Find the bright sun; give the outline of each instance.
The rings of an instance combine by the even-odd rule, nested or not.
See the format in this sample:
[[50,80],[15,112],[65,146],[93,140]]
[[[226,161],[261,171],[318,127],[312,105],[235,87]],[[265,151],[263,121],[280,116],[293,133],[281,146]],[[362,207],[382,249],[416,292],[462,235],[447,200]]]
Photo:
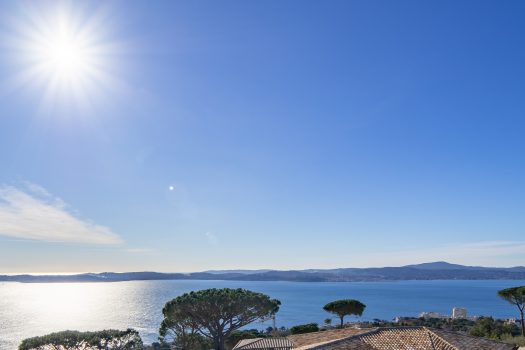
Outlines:
[[40,58],[50,73],[61,79],[72,79],[80,76],[85,73],[89,66],[89,49],[80,40],[70,33],[66,31],[61,31],[42,48],[41,56]]
[[[21,68],[16,77],[16,85],[24,88],[28,86],[33,87],[42,94],[44,105],[55,106],[59,104],[71,103],[85,105],[94,101],[96,96],[102,96],[102,90],[112,89],[110,85],[116,81],[109,70],[109,57],[114,54],[115,43],[106,42],[104,34],[108,18],[100,15],[101,11],[87,11],[84,7],[81,11],[70,8],[56,8],[54,12],[46,8],[31,7],[26,9],[24,17],[13,18],[14,26],[12,35],[13,51],[18,53],[17,62]],[[38,6],[38,3],[32,3],[32,6]]]
[[61,88],[77,88],[98,73],[97,70],[101,65],[100,39],[92,25],[80,26],[72,15],[61,13],[55,20],[48,22],[40,27],[38,33],[34,36],[35,40],[29,45],[33,46],[33,58],[35,67],[41,75],[58,85],[62,85]]

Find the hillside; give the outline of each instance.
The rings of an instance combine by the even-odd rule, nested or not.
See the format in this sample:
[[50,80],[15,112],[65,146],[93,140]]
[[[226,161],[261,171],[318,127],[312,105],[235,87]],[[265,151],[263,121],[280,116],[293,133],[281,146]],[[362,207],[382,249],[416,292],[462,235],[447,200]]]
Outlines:
[[285,281],[308,282],[341,282],[364,281],[390,281],[413,280],[495,280],[500,279],[525,280],[525,266],[505,268],[466,266],[443,262],[427,263],[397,267],[361,268],[317,269],[284,271],[270,270],[223,270],[189,273],[130,272],[120,273],[111,272],[68,275],[0,275],[0,281],[33,283],[38,282],[111,282],[141,280],[226,280],[249,281]]

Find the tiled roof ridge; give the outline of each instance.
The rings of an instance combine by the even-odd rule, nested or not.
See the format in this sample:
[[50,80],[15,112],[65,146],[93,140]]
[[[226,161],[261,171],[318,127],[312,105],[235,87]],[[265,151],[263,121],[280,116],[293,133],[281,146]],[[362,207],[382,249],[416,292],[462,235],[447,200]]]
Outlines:
[[[354,335],[337,339],[304,346],[297,349],[312,350],[316,350],[323,346],[330,345],[335,345],[349,341],[380,333],[386,331],[412,330],[422,330],[429,331],[423,326],[400,326],[396,327],[381,327],[371,328],[370,331],[361,333]],[[456,346],[451,348],[452,349],[457,350]]]
[[434,340],[432,339],[432,335],[437,338],[442,342],[446,344],[451,350],[460,350],[455,346],[451,344],[445,339],[440,336],[434,332],[433,331],[432,329],[427,327],[423,327],[423,328],[427,333],[433,346],[434,346]]
[[242,339],[235,345],[234,349],[264,349],[269,348],[280,349],[289,348],[293,347],[293,342],[283,337],[267,338],[261,337],[263,338],[258,338]]
[[350,340],[359,339],[361,336],[374,334],[378,332],[380,328],[371,328],[371,330],[370,331],[357,334],[341,338],[313,344],[304,346],[297,349],[302,349],[315,350],[326,345],[337,345],[338,343],[342,343]]
[[[436,329],[437,331],[450,334],[453,335],[458,334],[458,333],[465,337],[472,338],[470,339],[475,339],[479,340],[481,338],[479,337],[473,336],[469,334],[465,333],[461,333],[448,330],[440,329]],[[498,344],[500,344],[503,342],[483,337],[481,337],[482,340]],[[429,332],[430,331],[440,338],[442,338],[442,337],[435,333],[434,333],[432,329],[429,329]],[[518,349],[518,347],[515,348]]]
[[[355,340],[360,340],[362,341],[367,337],[373,336],[385,332],[395,332],[411,330],[417,330],[422,331],[430,338],[430,342],[435,349],[450,350],[462,350],[443,337],[443,335],[449,334],[453,336],[457,336],[458,332],[439,329],[435,329],[423,326],[402,326],[400,327],[383,327],[373,328],[368,331],[365,331],[361,333],[346,337],[328,341],[303,346],[296,349],[297,350],[318,350],[322,349],[326,346],[336,346],[343,343]],[[459,333],[463,337],[467,337],[474,340],[479,340],[481,339],[467,334]],[[489,341],[492,343],[501,345],[501,342],[492,339],[482,338],[485,341]],[[441,332],[446,334],[439,334]]]
[[258,342],[262,339],[260,338],[249,338],[247,339],[242,339],[236,344],[234,348],[240,347],[244,347],[244,346],[253,344]]
[[400,327],[386,327],[378,328],[376,332],[373,332],[361,334],[361,340],[368,344],[372,345],[375,348],[374,342],[370,338],[374,337],[377,334],[385,334],[391,333],[392,335],[397,337],[402,336],[403,333],[408,332],[417,332],[423,337],[427,338],[428,344],[432,349],[437,350],[461,350],[451,344],[437,335],[431,332],[427,327],[421,326],[402,326]]

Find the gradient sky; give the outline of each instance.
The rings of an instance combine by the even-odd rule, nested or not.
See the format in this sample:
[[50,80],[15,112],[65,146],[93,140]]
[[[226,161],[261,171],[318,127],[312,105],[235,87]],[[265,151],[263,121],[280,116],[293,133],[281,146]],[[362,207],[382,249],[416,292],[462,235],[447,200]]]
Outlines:
[[[0,10],[0,273],[152,270],[163,271],[191,271],[228,268],[277,268],[282,269],[395,265],[440,260],[467,264],[501,266],[525,265],[525,2],[521,1],[262,1],[137,1],[74,3],[1,1]],[[69,86],[53,87],[47,76],[32,76],[26,45],[30,33],[40,33],[56,12],[67,13],[80,29],[89,28],[100,51],[100,71],[81,90],[76,80]]]

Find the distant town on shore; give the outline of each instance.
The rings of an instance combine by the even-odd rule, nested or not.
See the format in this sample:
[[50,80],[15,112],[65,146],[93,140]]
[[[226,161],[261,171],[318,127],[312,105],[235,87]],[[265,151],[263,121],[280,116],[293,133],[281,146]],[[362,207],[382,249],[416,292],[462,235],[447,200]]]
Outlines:
[[525,280],[525,266],[520,266],[504,268],[500,267],[467,266],[444,262],[431,262],[421,264],[409,265],[398,267],[359,268],[315,269],[282,271],[278,270],[218,270],[189,273],[132,272],[121,273],[117,272],[89,273],[66,275],[33,275],[29,274],[11,275],[0,275],[0,281],[9,282],[43,283],[56,282],[112,282],[142,280],[222,280],[245,281],[281,281],[304,282],[359,282],[419,280]]

